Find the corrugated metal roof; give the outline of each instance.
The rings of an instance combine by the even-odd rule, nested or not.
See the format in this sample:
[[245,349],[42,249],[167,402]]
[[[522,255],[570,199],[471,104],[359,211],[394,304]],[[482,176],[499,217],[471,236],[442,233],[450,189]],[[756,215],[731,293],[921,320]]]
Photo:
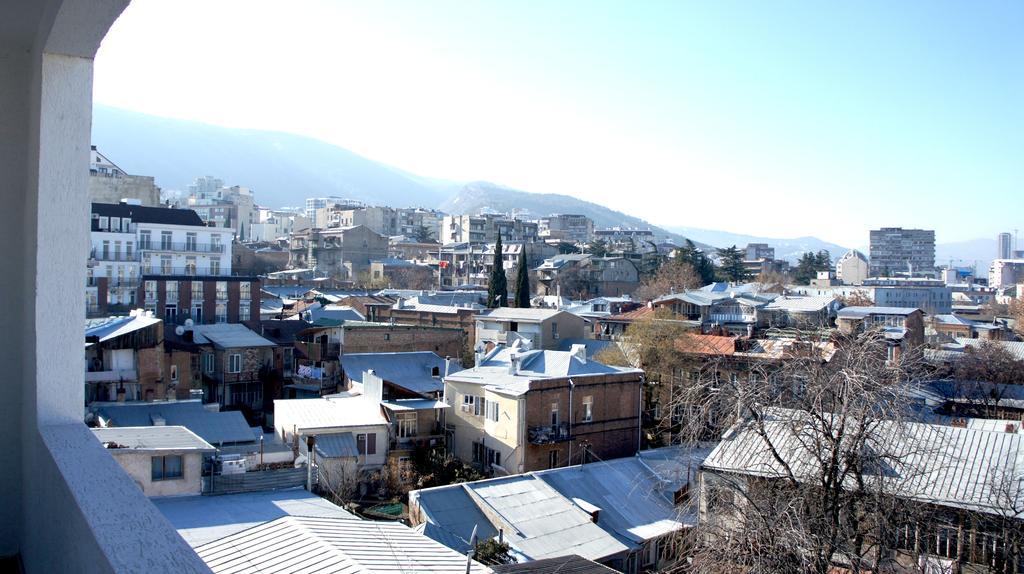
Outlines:
[[520,321],[525,322],[538,321],[544,321],[564,312],[556,309],[500,307],[483,312],[478,315],[478,319],[493,319],[507,321]]
[[[395,352],[391,353],[372,353],[344,354],[341,359],[341,367],[350,380],[363,384],[363,374],[372,369],[377,376],[387,382],[424,396],[440,393],[443,389],[443,383],[440,378],[445,374],[445,359],[432,352]],[[437,369],[438,377],[433,376],[433,369]]]
[[853,306],[851,307],[845,307],[839,310],[837,316],[840,318],[853,318],[857,319],[866,317],[870,315],[899,315],[906,316],[920,310],[915,308],[868,306]]
[[424,534],[458,552],[465,552],[469,550],[469,541],[475,527],[479,540],[486,540],[497,536],[497,530],[479,508],[462,484],[451,485],[420,490],[410,493],[410,505],[417,504],[424,514],[430,526],[424,529]]
[[254,442],[254,437],[241,411],[208,411],[198,399],[188,401],[133,403],[94,403],[90,409],[117,427],[132,427],[151,426],[156,421],[163,420],[165,424],[185,427],[209,443],[216,445]]
[[144,426],[142,427],[128,427],[94,428],[92,430],[97,439],[109,449],[117,449],[151,451],[178,450],[215,451],[214,447],[191,431],[183,426]]
[[379,403],[363,396],[351,397],[324,397],[318,398],[274,400],[275,419],[288,421],[299,429],[338,428],[357,426],[384,425],[388,424],[381,412]]
[[178,532],[193,548],[285,516],[327,517],[337,519],[360,520],[353,515],[336,505],[301,488],[294,488],[215,496],[199,495],[193,496],[156,498],[151,501]]
[[570,555],[561,557],[538,560],[515,564],[494,566],[493,570],[498,573],[535,574],[614,574],[618,571],[593,561],[577,555]]
[[816,312],[824,310],[837,301],[836,296],[778,296],[765,307],[766,310],[776,310],[792,312]]
[[243,325],[235,323],[220,323],[218,324],[202,324],[193,326],[194,340],[196,344],[212,344],[221,349],[251,347],[275,347],[275,343],[265,338]]
[[390,411],[396,412],[441,409],[449,408],[449,405],[443,401],[431,399],[396,399],[398,400],[382,401],[382,406]]
[[119,316],[86,320],[85,339],[96,338],[100,343],[162,322],[160,318],[144,316]]
[[[252,574],[265,572],[318,573],[355,573],[404,572],[461,574],[466,571],[466,557],[430,539],[399,523],[289,516],[278,519],[196,548],[197,553],[215,573]],[[492,572],[485,566],[473,561],[470,571],[481,574]]]
[[316,440],[314,448],[318,456],[323,456],[329,458],[357,457],[359,453],[355,439],[350,431],[345,433],[327,434],[316,435]]
[[[1024,436],[1020,433],[995,432],[976,428],[962,428],[920,423],[899,424],[891,421],[882,421],[877,424],[874,443],[889,456],[886,472],[866,478],[882,481],[886,490],[904,497],[940,505],[998,514],[1012,507],[1019,517],[1024,517],[1024,484],[1019,483],[1024,473]],[[783,467],[774,457],[753,422],[747,421],[730,430],[719,445],[704,461],[704,469],[776,478],[785,476]],[[816,466],[815,457],[808,449],[816,434],[806,413],[787,409],[774,409],[765,416],[764,432],[773,447],[792,469],[798,480],[813,479]],[[999,502],[1000,487],[1009,487],[1010,501]],[[1007,476],[1013,477],[1009,485],[999,483]]]
[[1008,341],[992,341],[976,339],[957,338],[956,342],[965,347],[972,347],[976,348],[981,346],[986,343],[993,344],[1005,350],[1018,360],[1024,360],[1024,342]]

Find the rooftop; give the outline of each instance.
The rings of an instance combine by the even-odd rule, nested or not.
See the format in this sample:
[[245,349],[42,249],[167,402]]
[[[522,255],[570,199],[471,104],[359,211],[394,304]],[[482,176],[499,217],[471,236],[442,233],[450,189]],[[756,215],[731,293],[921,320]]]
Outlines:
[[841,308],[838,312],[838,318],[844,318],[861,319],[873,315],[895,315],[908,316],[920,310],[916,308],[890,307],[871,306],[854,306]]
[[478,319],[493,319],[505,321],[536,322],[540,322],[550,319],[559,314],[565,312],[557,309],[531,308],[500,307],[482,312],[478,315]]
[[275,419],[282,420],[286,418],[300,430],[308,430],[365,426],[388,424],[381,411],[380,404],[365,396],[358,395],[347,397],[327,397],[303,399],[274,400]]
[[[443,391],[443,384],[440,377],[445,375],[446,363],[445,359],[432,352],[394,352],[390,353],[356,353],[343,355],[340,366],[351,381],[362,384],[364,373],[371,370],[386,382],[393,384],[414,393],[426,396]],[[438,376],[433,375],[435,368]],[[457,371],[460,367],[454,367]]]
[[242,413],[238,411],[210,411],[198,400],[181,401],[112,403],[93,403],[89,409],[114,427],[143,427],[161,424],[185,427],[209,443],[215,445],[245,443],[250,443],[256,440]]
[[181,451],[215,451],[216,449],[184,426],[143,426],[134,427],[93,428],[93,433],[105,447],[112,450],[119,449],[139,451],[164,451],[168,450]]
[[143,329],[162,322],[161,319],[145,314],[137,314],[129,316],[116,316],[86,320],[85,333],[86,340],[94,339],[98,342],[104,342],[138,330]]
[[115,217],[128,218],[135,223],[146,223],[172,225],[179,225],[205,227],[204,222],[194,210],[188,209],[175,209],[159,207],[151,207],[127,204],[114,204],[92,203],[92,214],[104,217]]
[[221,323],[217,324],[199,324],[192,327],[194,342],[198,344],[213,344],[216,348],[224,349],[250,347],[275,347],[275,343],[261,336],[244,325],[236,323]]

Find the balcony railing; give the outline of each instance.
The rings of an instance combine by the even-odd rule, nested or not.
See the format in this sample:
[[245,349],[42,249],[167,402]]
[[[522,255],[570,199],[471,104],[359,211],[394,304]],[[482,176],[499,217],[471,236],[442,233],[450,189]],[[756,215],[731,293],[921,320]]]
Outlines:
[[570,438],[568,423],[564,422],[556,425],[534,426],[528,428],[528,439],[531,444],[540,445],[566,441]]
[[192,276],[205,277],[209,276],[220,277],[236,277],[253,276],[251,270],[241,269],[223,270],[225,269],[212,270],[206,267],[166,267],[159,265],[145,265],[141,267],[141,275],[170,276]]
[[90,383],[119,382],[131,382],[136,381],[137,377],[135,369],[122,369],[120,370],[88,371],[85,374],[85,382]]
[[136,262],[140,260],[139,253],[136,251],[130,252],[114,251],[109,250],[105,252],[101,249],[94,249],[90,251],[90,258],[100,261],[127,262]]
[[149,243],[144,243],[139,245],[139,251],[146,251],[183,252],[198,253],[223,253],[225,249],[224,244],[215,244],[184,242],[153,242]]

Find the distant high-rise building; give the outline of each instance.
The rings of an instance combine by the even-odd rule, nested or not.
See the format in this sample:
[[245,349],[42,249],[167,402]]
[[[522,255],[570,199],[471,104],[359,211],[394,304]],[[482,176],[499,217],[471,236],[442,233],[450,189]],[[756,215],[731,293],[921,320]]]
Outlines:
[[1012,233],[1004,232],[999,234],[997,238],[998,248],[996,259],[1008,259],[1013,257],[1013,253],[1014,243]]
[[930,274],[934,272],[935,264],[935,230],[892,228],[882,228],[870,231],[869,262],[871,276],[878,277],[904,273],[913,275]]

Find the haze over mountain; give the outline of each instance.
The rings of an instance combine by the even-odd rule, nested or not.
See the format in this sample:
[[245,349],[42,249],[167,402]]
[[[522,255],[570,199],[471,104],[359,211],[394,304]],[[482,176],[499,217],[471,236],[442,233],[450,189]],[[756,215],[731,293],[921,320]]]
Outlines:
[[[588,215],[599,228],[615,227],[652,229],[659,239],[669,238],[680,244],[686,236],[705,249],[758,242],[776,247],[776,257],[794,262],[803,252],[827,249],[835,259],[845,253],[848,248],[813,237],[773,238],[685,226],[657,227],[642,219],[567,195],[529,193],[482,181],[467,183],[423,177],[366,158],[345,149],[315,139],[278,132],[227,128],[191,121],[163,118],[96,104],[93,119],[93,142],[104,154],[129,173],[154,176],[158,185],[167,190],[184,190],[197,176],[212,175],[223,179],[226,185],[243,185],[253,189],[260,204],[275,207],[303,205],[306,197],[337,195],[378,205],[435,207],[453,213],[475,213],[485,208],[501,212],[524,210],[535,217],[562,212]],[[980,272],[985,272],[995,252],[994,238],[937,245],[937,263],[971,267],[977,259]]]

